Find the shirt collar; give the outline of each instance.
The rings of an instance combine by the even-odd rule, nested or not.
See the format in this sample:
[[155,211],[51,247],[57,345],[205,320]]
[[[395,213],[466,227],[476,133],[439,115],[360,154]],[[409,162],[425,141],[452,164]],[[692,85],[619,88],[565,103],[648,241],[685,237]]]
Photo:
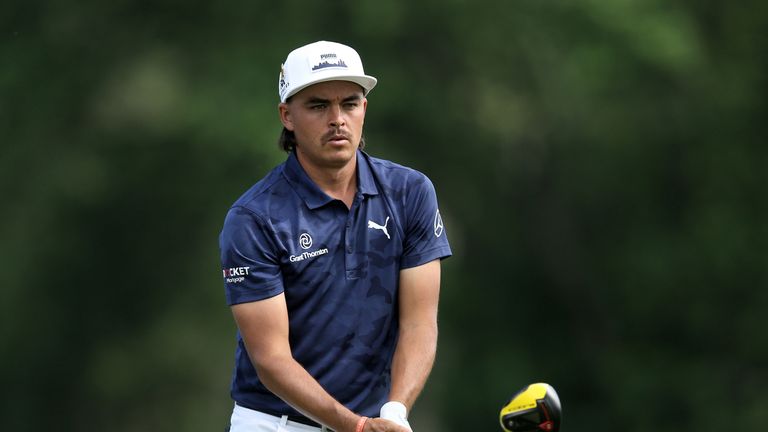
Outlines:
[[364,152],[358,149],[357,156],[357,165],[358,191],[365,195],[378,195],[378,189],[375,182],[370,165],[369,156]]
[[[285,165],[284,175],[297,193],[310,209],[316,209],[325,205],[334,200],[322,191],[306,173],[296,157],[295,151],[290,153]],[[369,163],[367,154],[359,150],[356,155],[357,159],[357,169],[358,193],[365,195],[377,195],[378,192]]]

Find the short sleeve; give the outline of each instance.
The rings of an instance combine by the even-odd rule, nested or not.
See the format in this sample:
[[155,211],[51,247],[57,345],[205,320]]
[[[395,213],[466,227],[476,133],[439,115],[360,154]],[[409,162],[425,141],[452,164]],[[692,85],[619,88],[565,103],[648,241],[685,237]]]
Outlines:
[[272,230],[268,223],[250,210],[242,207],[233,207],[228,212],[219,238],[222,272],[227,303],[230,305],[261,300],[280,294],[284,290],[279,262],[280,250]]
[[437,259],[447,258],[452,254],[445,229],[439,209],[436,193],[433,185],[427,177],[420,173],[416,172],[416,176],[410,180],[406,189],[405,208],[406,219],[404,229],[405,238],[403,253],[401,260],[401,268],[415,267]]

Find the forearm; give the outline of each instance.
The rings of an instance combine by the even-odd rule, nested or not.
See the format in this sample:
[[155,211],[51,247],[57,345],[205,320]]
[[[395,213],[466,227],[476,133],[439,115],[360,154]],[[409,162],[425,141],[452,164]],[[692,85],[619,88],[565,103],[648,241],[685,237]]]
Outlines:
[[286,358],[275,357],[268,359],[260,359],[259,363],[254,363],[261,382],[273,393],[306,416],[339,432],[354,431],[359,416],[345,407],[326,392],[318,382],[297,362],[292,357]]
[[397,401],[403,403],[409,411],[422,390],[433,367],[436,352],[438,332],[436,323],[430,323],[401,326],[398,342],[393,359],[392,370],[392,383],[389,400]]

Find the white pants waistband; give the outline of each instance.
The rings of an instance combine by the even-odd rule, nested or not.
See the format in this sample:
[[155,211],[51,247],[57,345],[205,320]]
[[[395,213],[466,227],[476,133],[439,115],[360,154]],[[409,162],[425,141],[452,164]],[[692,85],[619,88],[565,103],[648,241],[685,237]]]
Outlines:
[[332,431],[325,426],[319,427],[312,426],[289,420],[287,414],[280,417],[247,408],[235,404],[230,421],[230,432],[317,432],[319,431],[326,432]]

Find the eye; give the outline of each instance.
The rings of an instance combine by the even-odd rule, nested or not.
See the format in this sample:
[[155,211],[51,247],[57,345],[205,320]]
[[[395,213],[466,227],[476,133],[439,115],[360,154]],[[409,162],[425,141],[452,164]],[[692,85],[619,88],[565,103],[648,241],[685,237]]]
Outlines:
[[325,109],[327,105],[325,104],[320,103],[316,104],[313,104],[309,105],[309,109],[311,110],[315,110],[316,111]]
[[348,109],[354,109],[358,107],[359,106],[359,102],[357,101],[350,101],[352,102],[348,102],[344,103],[344,106]]

